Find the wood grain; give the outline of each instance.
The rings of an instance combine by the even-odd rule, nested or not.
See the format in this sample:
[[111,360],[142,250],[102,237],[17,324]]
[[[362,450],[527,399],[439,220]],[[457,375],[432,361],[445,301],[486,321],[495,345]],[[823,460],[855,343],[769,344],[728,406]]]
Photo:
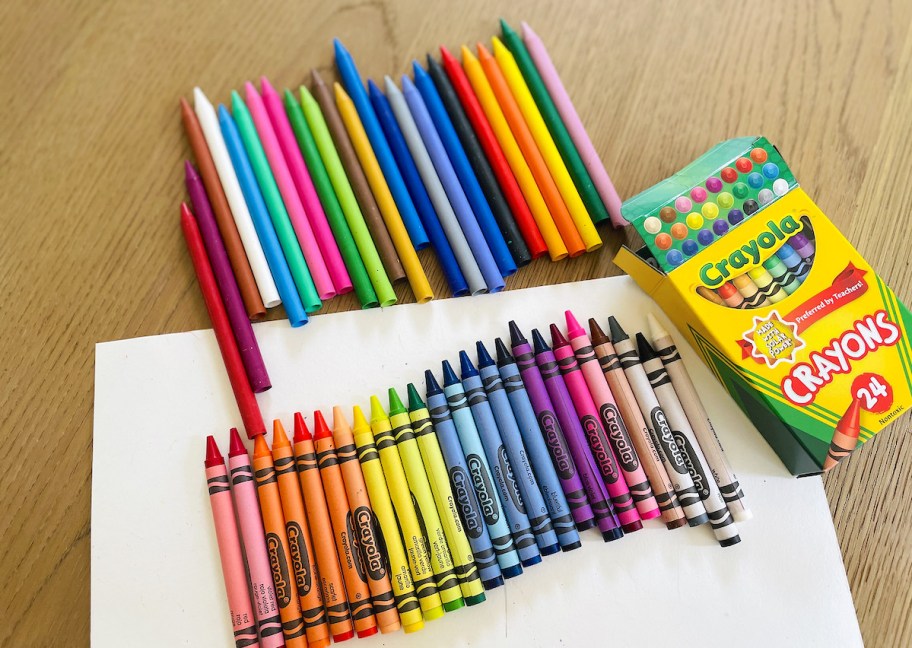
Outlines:
[[[912,228],[907,211],[912,159],[912,4],[905,0],[769,1],[762,3],[651,1],[489,3],[475,0],[433,5],[417,1],[219,3],[14,0],[0,4],[0,89],[4,96],[0,140],[0,190],[4,207],[0,240],[0,339],[2,452],[0,572],[6,575],[0,598],[0,646],[84,645],[88,643],[93,344],[98,341],[203,328],[209,325],[178,227],[178,203],[184,198],[181,163],[190,153],[179,120],[178,99],[199,83],[213,100],[223,101],[244,81],[267,73],[278,88],[300,83],[311,66],[333,77],[330,38],[340,36],[369,76],[406,72],[409,61],[439,46],[486,40],[497,31],[496,17],[529,21],[543,37],[621,194],[625,198],[669,175],[720,139],[762,133],[778,145],[803,185],[908,304],[912,291],[908,249]],[[912,645],[912,524],[906,514],[912,491],[912,425],[906,416],[825,481],[864,637],[869,645]],[[603,229],[606,246],[597,253],[555,264],[540,260],[509,281],[510,289],[617,274],[611,260],[625,235]],[[434,288],[444,295],[445,284],[433,258],[422,253]],[[353,296],[329,303],[326,312],[356,308]]]

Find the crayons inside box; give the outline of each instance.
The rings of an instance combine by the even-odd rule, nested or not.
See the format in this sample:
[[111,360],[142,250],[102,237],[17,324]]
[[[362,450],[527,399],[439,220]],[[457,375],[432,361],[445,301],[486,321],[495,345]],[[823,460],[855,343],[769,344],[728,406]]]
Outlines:
[[724,141],[671,177],[623,203],[622,212],[646,243],[638,252],[623,247],[614,261],[654,298],[689,341],[794,475],[814,474],[830,468],[904,412],[912,403],[912,347],[908,334],[912,315],[798,184],[779,152],[764,138],[747,137]]

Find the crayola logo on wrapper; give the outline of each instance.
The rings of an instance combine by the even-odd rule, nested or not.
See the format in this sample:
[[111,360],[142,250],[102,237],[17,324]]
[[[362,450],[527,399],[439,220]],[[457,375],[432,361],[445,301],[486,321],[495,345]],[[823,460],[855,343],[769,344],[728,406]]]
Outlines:
[[688,438],[680,432],[673,432],[674,439],[680,451],[688,471],[690,474],[701,500],[706,500],[709,496],[709,488],[707,476],[701,463],[698,459],[693,446]]
[[570,456],[564,437],[559,428],[559,424],[554,414],[549,411],[542,411],[537,418],[558,475],[563,480],[571,479],[575,472],[575,467]]
[[581,423],[587,437],[593,457],[595,458],[603,477],[613,483],[619,478],[616,466],[611,456],[611,452],[606,440],[604,433],[595,417],[587,415],[581,418]]
[[449,471],[454,496],[463,520],[466,533],[471,538],[476,539],[481,536],[483,529],[482,515],[477,502],[471,491],[471,483],[469,477],[460,466],[455,466]]
[[498,449],[497,454],[500,467],[506,483],[508,494],[516,507],[521,513],[525,514],[526,512],[522,498],[519,492],[518,484],[516,480],[510,463],[507,456],[505,448],[502,444]]
[[702,266],[699,273],[701,279],[707,287],[718,287],[734,275],[738,275],[760,264],[763,255],[761,251],[770,249],[780,244],[793,234],[801,230],[803,225],[790,213],[777,223],[773,220],[767,221],[767,228],[758,234],[756,238],[750,240],[735,250],[725,258],[713,263],[708,263]]
[[292,592],[288,566],[281,543],[279,536],[273,533],[268,533],[266,536],[266,543],[277,601],[279,608],[285,608],[291,603],[292,597]]
[[616,452],[617,459],[626,472],[635,472],[639,466],[639,461],[625,426],[615,405],[606,402],[600,409],[600,416],[606,432],[613,442],[613,446]]
[[667,422],[664,411],[659,407],[655,407],[650,413],[650,418],[653,424],[659,442],[662,448],[676,472],[683,475],[688,474],[688,470],[680,451],[675,442],[673,434]]
[[472,478],[472,482],[482,508],[482,513],[487,524],[492,525],[496,524],[500,518],[500,512],[497,500],[493,497],[493,482],[484,464],[479,456],[474,454],[471,454],[466,457],[467,464]]
[[386,571],[381,552],[375,541],[374,530],[376,526],[372,512],[368,507],[360,506],[352,514],[357,532],[358,541],[368,574],[371,580],[380,580],[386,576]]
[[356,529],[351,510],[346,514],[346,532],[345,536],[349,547],[349,551],[357,573],[359,578],[363,582],[367,583],[366,573],[366,569],[359,544],[359,539],[360,531]]
[[289,551],[299,596],[304,596],[309,593],[312,586],[312,580],[311,565],[304,541],[303,532],[300,526],[296,521],[286,523],[286,531],[289,544]]

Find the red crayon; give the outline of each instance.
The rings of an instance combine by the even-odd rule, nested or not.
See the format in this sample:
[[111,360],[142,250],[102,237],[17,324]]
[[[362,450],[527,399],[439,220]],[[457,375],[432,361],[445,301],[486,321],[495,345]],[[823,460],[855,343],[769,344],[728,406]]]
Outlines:
[[824,471],[829,470],[854,450],[857,446],[860,433],[860,401],[858,397],[854,397],[846,412],[837,423],[823,467]]

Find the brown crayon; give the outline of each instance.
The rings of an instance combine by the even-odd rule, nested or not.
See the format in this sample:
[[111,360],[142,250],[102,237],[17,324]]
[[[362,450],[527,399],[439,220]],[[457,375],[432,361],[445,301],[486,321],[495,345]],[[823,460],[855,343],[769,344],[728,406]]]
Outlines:
[[704,286],[698,286],[696,289],[697,294],[709,301],[713,303],[718,305],[725,306],[726,304],[724,300],[714,291]]
[[824,472],[829,470],[853,451],[857,446],[860,433],[860,400],[856,395],[852,401],[846,412],[837,423],[823,467]]

